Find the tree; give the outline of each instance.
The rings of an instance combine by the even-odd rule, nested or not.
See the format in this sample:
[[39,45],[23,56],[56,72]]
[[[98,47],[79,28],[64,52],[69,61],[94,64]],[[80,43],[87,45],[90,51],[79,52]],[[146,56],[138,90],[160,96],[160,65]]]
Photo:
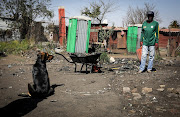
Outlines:
[[51,0],[1,0],[0,5],[0,16],[2,17],[6,17],[10,18],[15,22],[12,22],[11,26],[12,28],[16,28],[20,30],[21,35],[21,39],[24,39],[29,29],[30,24],[37,18],[43,18],[47,17],[48,18],[52,18],[53,16],[53,12],[49,10],[48,9],[48,8],[50,5]]
[[175,20],[171,22],[169,26],[172,28],[180,28],[180,26],[177,20]]
[[99,24],[101,24],[105,17],[105,15],[111,12],[115,11],[116,7],[114,3],[112,1],[108,1],[106,4],[103,0],[99,0],[98,2],[91,2],[89,7],[85,7],[83,8],[85,9],[81,10],[81,14],[87,16],[91,17],[94,21],[95,22]]
[[101,30],[99,32],[99,38],[98,38],[100,42],[103,42],[105,40],[107,44],[108,47],[109,37],[113,34],[114,30],[114,27],[115,29],[114,24],[110,30],[106,30],[102,28],[104,27],[100,26],[101,28]]
[[147,11],[153,11],[154,13],[154,17],[155,15],[154,19],[159,22],[161,22],[161,20],[159,16],[159,12],[160,11],[156,10],[156,8],[154,4],[145,3],[144,6],[144,8],[139,8],[138,6],[135,8],[134,8],[130,6],[129,6],[126,17],[125,16],[123,23],[124,21],[125,25],[132,24],[142,24],[147,18]]

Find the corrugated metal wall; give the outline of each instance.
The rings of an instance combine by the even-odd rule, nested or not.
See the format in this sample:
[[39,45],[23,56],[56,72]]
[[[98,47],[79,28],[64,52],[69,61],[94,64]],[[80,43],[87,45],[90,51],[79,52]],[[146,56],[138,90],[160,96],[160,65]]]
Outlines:
[[84,20],[78,20],[77,25],[76,41],[75,52],[78,53],[85,53],[86,52],[86,48],[87,34],[88,22]]
[[141,32],[142,28],[140,27],[138,27],[138,31],[137,34],[138,32],[137,38],[137,42],[136,49],[140,48],[140,44]]

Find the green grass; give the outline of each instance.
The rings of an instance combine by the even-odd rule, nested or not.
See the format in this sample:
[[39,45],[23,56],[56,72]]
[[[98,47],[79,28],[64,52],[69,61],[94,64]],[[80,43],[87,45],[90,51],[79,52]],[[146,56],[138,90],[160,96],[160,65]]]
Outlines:
[[56,47],[56,45],[52,44],[54,43],[48,42],[44,45],[41,43],[43,42],[39,43],[35,45],[33,46],[35,46],[41,51],[46,52],[52,55],[56,54],[55,53],[55,51],[54,51]]
[[25,39],[25,40],[20,41],[16,40],[7,42],[0,42],[0,52],[5,52],[7,54],[19,54],[23,51],[28,50],[30,47],[29,41]]
[[105,63],[109,62],[110,58],[109,58],[107,53],[105,52],[103,52],[100,57],[100,61],[104,63],[105,61]]

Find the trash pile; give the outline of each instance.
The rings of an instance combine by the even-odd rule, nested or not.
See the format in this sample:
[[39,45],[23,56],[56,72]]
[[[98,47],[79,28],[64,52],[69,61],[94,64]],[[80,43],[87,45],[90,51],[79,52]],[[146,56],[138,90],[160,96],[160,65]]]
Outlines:
[[[124,72],[129,71],[138,71],[140,63],[137,59],[129,58],[116,58],[114,62],[112,62],[110,61],[109,65],[113,67],[108,68],[109,71],[116,71],[114,72],[118,73],[118,71]],[[112,57],[111,60],[113,60]]]

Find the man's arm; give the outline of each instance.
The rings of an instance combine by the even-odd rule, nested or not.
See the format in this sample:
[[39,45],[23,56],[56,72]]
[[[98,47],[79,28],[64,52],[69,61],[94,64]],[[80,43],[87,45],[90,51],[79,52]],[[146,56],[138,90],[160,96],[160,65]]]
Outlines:
[[156,38],[155,43],[158,43],[159,41],[159,23],[157,23],[155,31],[156,33]]
[[143,42],[144,34],[144,30],[143,28],[144,26],[143,27],[144,23],[143,23],[142,27],[141,34],[140,42]]

